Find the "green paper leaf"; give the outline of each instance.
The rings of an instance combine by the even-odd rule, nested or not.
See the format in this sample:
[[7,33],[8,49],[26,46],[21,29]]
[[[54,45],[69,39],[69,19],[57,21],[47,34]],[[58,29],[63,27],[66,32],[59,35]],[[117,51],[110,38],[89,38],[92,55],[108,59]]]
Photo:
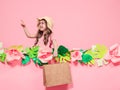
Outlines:
[[0,62],[5,62],[6,56],[6,55],[7,54],[3,53],[1,54],[0,55]]
[[57,62],[67,62],[68,60],[68,63],[71,59],[70,54],[66,54],[66,56],[58,55],[57,59],[58,58],[57,60],[56,58]]
[[38,56],[39,46],[35,46],[31,48],[26,48],[26,54],[29,55],[30,58],[36,58]]
[[66,56],[64,55],[70,51],[65,47],[62,45],[60,45],[58,49],[58,54],[59,54],[63,56]]
[[82,62],[86,64],[92,60],[93,59],[91,55],[87,54],[83,54],[82,57]]
[[26,54],[24,59],[22,59],[22,64],[24,65],[30,62],[30,57],[27,55]]
[[82,60],[76,60],[80,63],[83,63]]
[[40,65],[38,66],[42,66],[49,63],[43,63],[37,58],[33,58],[33,61],[34,63]]

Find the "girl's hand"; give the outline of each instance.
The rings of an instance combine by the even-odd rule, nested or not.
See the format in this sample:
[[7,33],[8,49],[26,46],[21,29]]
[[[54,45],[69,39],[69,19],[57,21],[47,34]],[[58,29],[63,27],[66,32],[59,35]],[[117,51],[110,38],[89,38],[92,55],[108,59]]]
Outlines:
[[21,25],[23,28],[26,27],[26,26],[23,20],[21,20]]

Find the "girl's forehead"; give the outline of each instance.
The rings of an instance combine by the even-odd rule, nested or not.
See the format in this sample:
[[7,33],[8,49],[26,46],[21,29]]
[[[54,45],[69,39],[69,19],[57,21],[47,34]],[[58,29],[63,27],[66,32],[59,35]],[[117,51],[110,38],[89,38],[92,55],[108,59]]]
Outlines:
[[44,20],[40,20],[39,22],[46,22]]

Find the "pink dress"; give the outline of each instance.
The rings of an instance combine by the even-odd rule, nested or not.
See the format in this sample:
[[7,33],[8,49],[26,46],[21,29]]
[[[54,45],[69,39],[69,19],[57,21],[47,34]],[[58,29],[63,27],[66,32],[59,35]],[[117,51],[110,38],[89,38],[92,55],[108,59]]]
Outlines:
[[38,44],[40,47],[40,49],[38,50],[45,52],[52,52],[52,48],[49,47],[50,43],[50,37],[48,43],[45,47],[43,40],[44,38],[44,36],[42,36],[39,40]]
[[43,40],[44,38],[44,36],[42,36],[39,40],[38,45],[40,46],[39,50],[38,57],[43,63],[46,63],[50,61],[51,59],[52,61],[53,56],[52,52],[52,48],[49,47],[50,43],[50,37],[48,43],[45,47]]

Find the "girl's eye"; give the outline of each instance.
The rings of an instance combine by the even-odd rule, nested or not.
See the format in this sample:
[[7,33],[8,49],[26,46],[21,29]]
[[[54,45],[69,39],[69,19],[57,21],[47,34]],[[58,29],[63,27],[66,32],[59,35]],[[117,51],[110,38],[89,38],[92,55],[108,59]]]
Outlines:
[[40,24],[44,24],[42,21]]

